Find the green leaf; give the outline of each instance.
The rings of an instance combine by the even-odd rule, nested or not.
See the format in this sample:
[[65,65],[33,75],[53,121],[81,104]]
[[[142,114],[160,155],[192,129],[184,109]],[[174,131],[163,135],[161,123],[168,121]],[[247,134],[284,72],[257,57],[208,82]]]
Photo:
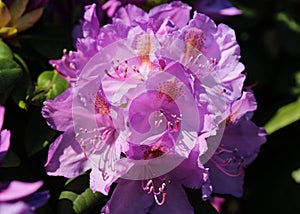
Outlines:
[[41,116],[40,109],[37,110],[39,111],[34,111],[30,117],[30,119],[27,124],[25,131],[24,140],[25,145],[25,150],[28,156],[31,156],[38,152],[47,146],[54,138],[56,134],[56,132],[48,127],[43,117]]
[[276,19],[280,22],[284,23],[289,29],[295,32],[300,34],[300,27],[299,23],[297,23],[295,19],[294,19],[288,14],[284,12],[281,12],[276,15]]
[[72,202],[74,211],[79,214],[82,213],[87,212],[87,211],[92,209],[99,204],[102,197],[101,193],[97,192],[95,193],[89,188],[88,188],[80,194],[75,193],[71,191],[65,191],[61,192],[61,194],[59,198],[60,200],[65,199],[69,200]]
[[93,193],[91,189],[89,188],[87,188],[84,192],[79,195],[78,196],[73,202],[73,209],[74,209],[76,213],[82,213],[87,210],[90,209],[97,204],[98,204],[101,198],[101,193],[95,192],[97,193]]
[[0,59],[8,59],[13,60],[13,55],[11,50],[1,38],[0,41]]
[[10,59],[0,59],[0,93],[6,92],[8,88],[15,84],[22,74],[22,70],[20,66],[14,61]]
[[294,170],[291,174],[292,178],[296,181],[294,182],[300,183],[300,168],[296,170]]
[[59,200],[66,199],[71,201],[75,201],[78,196],[79,195],[75,193],[70,191],[64,191],[62,192],[61,193],[59,199]]
[[292,87],[292,93],[296,95],[300,95],[300,71],[297,71],[295,74],[295,77],[296,85],[293,89]]
[[294,102],[279,108],[275,115],[264,125],[266,126],[264,126],[268,134],[270,134],[284,127],[289,125],[294,122],[295,122],[300,119],[300,98],[298,98],[298,100]]
[[44,71],[44,72],[40,74],[37,80],[37,85],[31,99],[32,102],[37,105],[41,105],[43,101],[47,100],[48,99],[53,99],[60,94],[65,91],[68,87],[68,82],[64,79],[59,76],[56,71]]

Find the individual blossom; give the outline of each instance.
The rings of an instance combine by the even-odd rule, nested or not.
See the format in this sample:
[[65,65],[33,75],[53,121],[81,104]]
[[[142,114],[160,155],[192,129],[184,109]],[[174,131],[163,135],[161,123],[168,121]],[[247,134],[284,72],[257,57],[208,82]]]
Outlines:
[[21,32],[33,26],[38,20],[42,16],[44,9],[48,2],[48,0],[32,1],[24,0],[26,1],[10,0],[0,0],[0,37],[5,38],[14,36],[17,32]]
[[233,16],[242,14],[242,11],[233,6],[229,1],[225,0],[198,0],[194,2],[194,8],[198,11],[203,13],[211,17],[212,19],[220,21],[225,19],[225,18]]
[[[49,191],[39,192],[35,192],[43,185],[43,181],[32,182],[32,183],[17,181],[12,181],[10,182],[0,182],[0,212],[3,212],[13,214],[27,214],[34,213],[35,210],[45,204],[49,198]],[[0,134],[0,165],[3,160],[9,148],[10,142],[10,132],[7,130],[2,130]],[[0,129],[2,128],[4,117],[4,111],[5,111],[4,107],[0,106]]]
[[[183,186],[194,189],[201,188],[205,195],[210,195],[209,188],[209,183],[207,183],[208,177],[208,173],[205,168],[198,166],[197,162],[198,154],[197,150],[193,150],[188,158],[183,161],[178,167],[163,176],[141,181],[137,181],[121,179],[117,181],[117,185],[110,199],[102,209],[101,213],[105,214],[114,213],[136,213],[140,214],[147,213],[194,213],[193,209],[188,200]],[[144,155],[139,152],[135,151],[135,155]],[[133,200],[139,203],[132,203]],[[155,155],[154,151],[152,154]],[[149,158],[148,156],[144,158]]]
[[266,133],[264,129],[255,125],[251,120],[253,113],[257,106],[254,96],[252,92],[243,92],[241,98],[230,105],[227,112],[226,125],[222,139],[212,158],[204,165],[209,168],[209,170],[211,185],[212,183],[213,192],[223,194],[230,194],[240,198],[243,193],[243,188],[245,169],[257,156],[262,145],[266,140]]
[[[116,181],[118,183],[111,199],[103,209],[104,213],[116,212],[129,213],[159,213],[163,211],[169,212],[176,209],[193,213],[182,186],[202,189],[203,199],[209,199],[211,191],[239,196],[243,172],[239,166],[244,167],[254,159],[265,139],[263,131],[252,123],[248,114],[256,108],[249,92],[242,92],[245,77],[243,73],[244,67],[240,61],[240,49],[233,30],[224,24],[217,25],[207,16],[197,12],[190,18],[191,7],[178,1],[167,4],[163,4],[153,8],[148,13],[131,4],[120,8],[112,18],[112,23],[100,27],[96,12],[96,4],[86,6],[82,31],[82,37],[77,39],[75,51],[64,51],[62,59],[50,61],[60,75],[70,83],[69,88],[55,99],[46,101],[42,110],[42,114],[52,128],[62,133],[50,146],[46,168],[48,175],[75,177],[90,169],[90,185],[92,190],[108,194],[111,184]],[[240,140],[245,138],[254,139],[254,144],[241,145]],[[237,130],[234,142],[229,138],[230,130]],[[128,205],[133,199],[140,200],[138,204],[128,209]],[[231,187],[220,187],[223,178]],[[251,133],[243,132],[246,126],[251,127]],[[124,197],[129,191],[132,197]],[[232,180],[233,176],[239,179]]]

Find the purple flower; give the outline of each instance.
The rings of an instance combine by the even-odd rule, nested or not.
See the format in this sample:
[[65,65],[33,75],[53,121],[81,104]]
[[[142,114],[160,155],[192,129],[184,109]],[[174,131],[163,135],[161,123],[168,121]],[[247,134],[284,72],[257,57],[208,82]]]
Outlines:
[[209,168],[210,178],[214,192],[224,194],[231,194],[237,197],[241,197],[243,193],[244,170],[255,159],[259,152],[260,147],[266,140],[266,133],[264,129],[256,126],[250,119],[251,119],[253,112],[256,108],[256,102],[253,93],[249,92],[244,92],[241,98],[230,105],[227,116],[226,122],[227,124],[221,141],[219,146],[210,160],[204,165]]
[[[163,4],[151,9],[148,13],[131,4],[120,8],[112,18],[112,23],[100,27],[97,17],[95,4],[86,7],[82,32],[83,37],[77,39],[76,50],[68,53],[65,51],[62,59],[50,61],[60,75],[68,80],[70,88],[53,100],[46,101],[41,111],[49,126],[63,133],[50,145],[46,167],[48,175],[75,177],[91,168],[90,185],[93,191],[99,191],[107,195],[112,182],[117,181],[118,185],[103,212],[129,211],[128,204],[134,199],[141,201],[135,206],[131,206],[133,212],[169,212],[176,207],[187,212],[192,211],[182,186],[202,189],[203,199],[209,198],[211,191],[240,196],[243,178],[243,167],[253,161],[265,139],[263,130],[250,121],[249,112],[255,111],[256,105],[253,95],[249,92],[242,92],[245,75],[241,72],[245,69],[240,61],[240,49],[233,30],[224,24],[217,25],[206,15],[195,12],[193,18],[189,16],[191,7],[178,1],[167,4]],[[229,185],[222,187],[222,179]],[[124,196],[131,192],[130,198]],[[252,143],[243,139],[252,139]],[[222,132],[225,127],[224,137]]]
[[[41,181],[36,182],[32,183],[27,183],[19,181],[12,181],[10,182],[0,182],[0,210],[4,211],[11,214],[27,214],[34,213],[35,210],[45,204],[49,198],[49,192],[47,191],[36,193],[35,192],[42,186],[43,182]],[[10,143],[10,132],[7,130],[2,130],[0,133],[0,164],[5,156],[8,150]],[[0,106],[0,131],[2,128],[4,117],[4,111],[5,111],[4,107]]]
[[227,17],[238,15],[242,14],[242,11],[234,7],[229,1],[225,0],[196,0],[194,4],[194,8],[198,11],[203,13],[211,17],[212,19],[217,20],[222,20]]

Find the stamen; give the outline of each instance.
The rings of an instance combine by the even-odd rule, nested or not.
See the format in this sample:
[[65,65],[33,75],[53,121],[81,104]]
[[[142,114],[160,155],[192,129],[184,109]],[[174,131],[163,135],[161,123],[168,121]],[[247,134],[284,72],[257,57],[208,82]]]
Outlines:
[[113,79],[118,80],[124,80],[124,78],[119,76],[117,77],[114,76],[109,73],[108,70],[105,69],[104,71],[106,75]]
[[[231,177],[237,177],[241,175],[244,171],[245,168],[244,163],[244,157],[242,156],[236,156],[238,151],[238,149],[236,148],[232,149],[232,150],[224,148],[220,146],[215,153],[215,154],[212,159],[211,157],[211,162],[220,170],[225,174]],[[226,156],[228,156],[228,154],[236,154],[235,156],[226,158]]]
[[[179,130],[180,121],[182,121],[182,115],[181,113],[178,117],[176,114],[173,114],[167,111],[161,110],[160,111],[160,116],[164,116],[165,119],[167,123],[167,127],[170,132],[178,132]],[[171,122],[168,117],[170,117],[172,119],[176,119],[174,123]],[[175,126],[174,128],[174,124],[175,122]]]
[[162,193],[162,200],[160,201],[158,200],[157,195],[154,195],[155,203],[156,201],[157,205],[161,206],[162,205],[165,203],[166,199],[167,193]]
[[[158,203],[156,204],[160,206],[164,204],[166,200],[167,194],[165,191],[166,191],[166,183],[165,179],[162,179],[161,187],[158,188],[158,191],[155,190],[154,182],[151,178],[147,183],[145,187],[144,184],[144,179],[142,182],[142,189],[145,191],[147,191],[147,194],[151,194],[152,192],[155,202]],[[161,202],[158,198],[158,196],[161,196]],[[169,181],[168,183],[170,184],[171,182]]]
[[184,95],[183,88],[183,86],[178,82],[174,79],[173,80],[169,80],[164,82],[160,84],[159,85],[157,90],[159,91],[158,98],[163,98],[163,96],[166,96],[167,100],[170,102],[177,99],[179,97]]
[[93,154],[98,151],[102,148],[104,142],[108,142],[109,138],[113,136],[114,130],[112,127],[103,127],[99,128],[95,128],[91,130],[80,128],[78,132],[75,135],[76,138],[81,146],[82,149],[85,157],[88,158]]

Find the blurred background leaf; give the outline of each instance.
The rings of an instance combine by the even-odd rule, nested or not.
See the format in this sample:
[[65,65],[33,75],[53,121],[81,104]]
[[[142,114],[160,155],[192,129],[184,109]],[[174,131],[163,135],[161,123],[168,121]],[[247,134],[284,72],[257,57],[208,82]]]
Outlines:
[[42,106],[43,101],[50,99],[53,99],[60,94],[66,90],[68,86],[68,82],[64,79],[60,77],[56,71],[55,70],[53,71],[45,71],[39,75],[35,89],[32,95],[31,96],[31,102],[38,106]]

